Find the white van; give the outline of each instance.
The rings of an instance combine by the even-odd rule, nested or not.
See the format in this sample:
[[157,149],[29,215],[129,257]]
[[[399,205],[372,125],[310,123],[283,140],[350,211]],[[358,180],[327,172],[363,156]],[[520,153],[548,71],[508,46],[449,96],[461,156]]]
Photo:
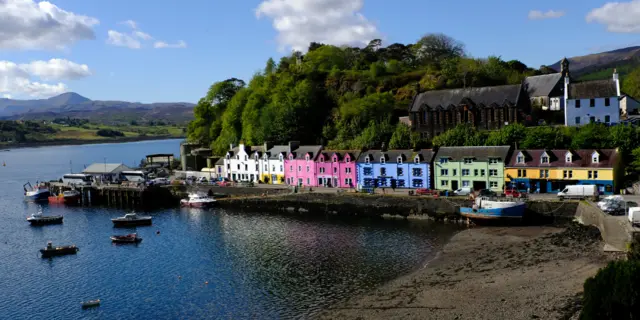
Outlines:
[[599,192],[596,185],[567,185],[564,190],[560,191],[557,195],[560,200],[565,199],[586,199],[588,198],[594,200],[598,200],[599,196]]
[[640,207],[630,207],[628,211],[628,218],[632,226],[635,226],[640,225]]
[[458,189],[453,192],[455,194],[453,195],[462,196],[466,196],[472,193],[472,189],[469,187],[463,187],[459,189]]

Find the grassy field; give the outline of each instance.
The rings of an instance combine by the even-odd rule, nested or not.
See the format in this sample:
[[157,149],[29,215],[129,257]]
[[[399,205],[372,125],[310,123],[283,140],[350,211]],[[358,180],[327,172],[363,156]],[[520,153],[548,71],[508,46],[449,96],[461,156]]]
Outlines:
[[183,128],[170,126],[155,126],[151,127],[143,126],[125,126],[119,127],[113,126],[97,125],[91,124],[80,127],[72,127],[53,124],[51,126],[57,130],[55,134],[47,138],[47,140],[65,140],[69,139],[80,140],[113,140],[118,138],[104,137],[97,135],[97,131],[101,129],[107,129],[116,130],[122,132],[126,138],[132,138],[145,136],[154,137],[160,136],[175,137],[184,137]]

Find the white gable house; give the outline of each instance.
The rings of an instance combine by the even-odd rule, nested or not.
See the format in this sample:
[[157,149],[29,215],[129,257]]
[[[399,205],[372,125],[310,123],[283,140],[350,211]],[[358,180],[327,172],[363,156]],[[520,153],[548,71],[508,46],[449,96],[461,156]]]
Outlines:
[[232,181],[249,182],[257,183],[260,178],[259,159],[255,159],[255,151],[261,151],[263,146],[253,147],[247,147],[242,143],[237,147],[231,145],[231,149],[227,153],[224,160],[227,171],[227,178]]
[[565,88],[564,92],[565,106],[565,126],[579,126],[591,123],[597,123],[614,124],[620,122],[620,100],[621,96],[619,78],[615,69],[612,79],[604,80],[597,80],[571,83],[569,76],[565,77]]

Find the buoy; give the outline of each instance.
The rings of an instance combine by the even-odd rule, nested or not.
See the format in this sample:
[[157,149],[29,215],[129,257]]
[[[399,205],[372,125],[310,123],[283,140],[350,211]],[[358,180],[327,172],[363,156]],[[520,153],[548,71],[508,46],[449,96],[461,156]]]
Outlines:
[[160,231],[158,230],[157,229],[156,234],[160,234]]
[[183,278],[179,275],[178,278],[179,279]]
[[205,281],[205,285],[208,285],[208,281]]

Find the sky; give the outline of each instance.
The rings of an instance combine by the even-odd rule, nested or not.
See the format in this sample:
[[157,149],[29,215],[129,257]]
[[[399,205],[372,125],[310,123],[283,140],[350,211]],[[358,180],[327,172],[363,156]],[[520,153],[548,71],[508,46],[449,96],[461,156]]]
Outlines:
[[53,0],[49,1],[17,0],[0,0],[0,98],[28,99],[45,98],[72,91],[94,100],[119,100],[135,102],[197,102],[212,83],[234,77],[248,81],[254,73],[263,69],[269,56],[277,60],[293,50],[305,51],[310,41],[329,44],[365,46],[371,39],[382,39],[385,46],[394,43],[412,43],[428,33],[444,33],[464,43],[468,54],[475,57],[500,56],[505,60],[517,59],[532,67],[552,64],[565,56],[572,57],[640,44],[640,0],[613,2],[592,0],[534,1],[490,0],[481,1],[463,0],[238,0],[163,0],[149,1],[135,0]]

